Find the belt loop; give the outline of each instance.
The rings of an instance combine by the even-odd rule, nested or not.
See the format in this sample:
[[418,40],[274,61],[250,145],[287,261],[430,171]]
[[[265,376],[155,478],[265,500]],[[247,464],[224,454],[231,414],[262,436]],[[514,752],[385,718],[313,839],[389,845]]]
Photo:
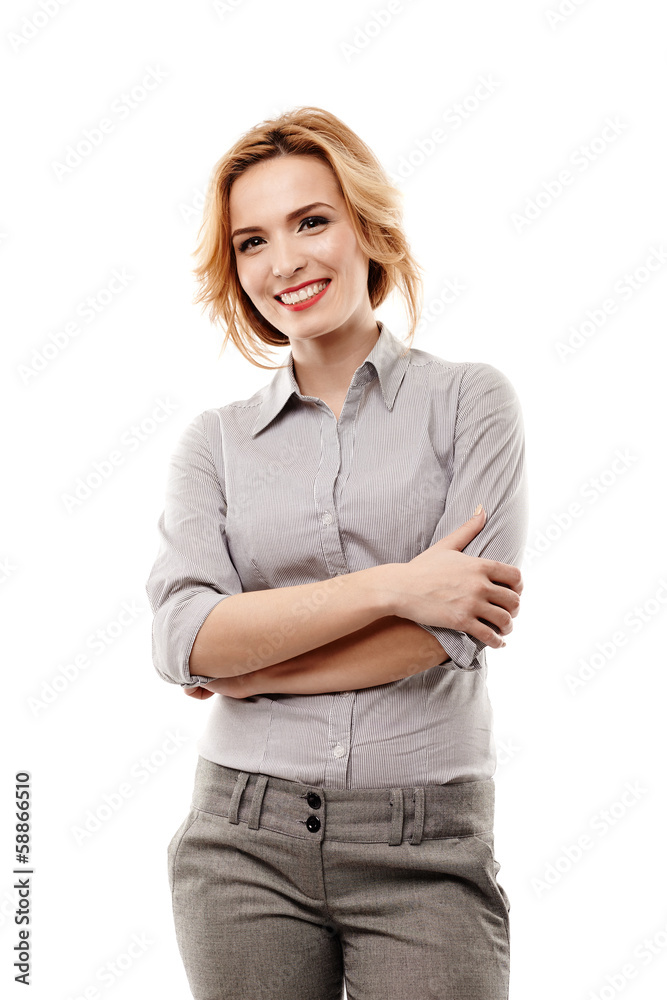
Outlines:
[[391,788],[390,803],[392,806],[392,814],[390,832],[388,844],[393,846],[401,844],[402,840],[404,809],[403,791],[402,788]]
[[253,829],[257,829],[259,825],[259,817],[264,794],[269,778],[267,774],[258,774],[248,818],[248,828]]
[[413,832],[409,843],[417,845],[421,843],[424,823],[424,811],[425,795],[423,787],[415,787],[413,796],[415,805]]
[[249,778],[249,772],[240,771],[237,776],[230,802],[228,813],[228,819],[230,823],[238,824],[238,812],[240,800]]

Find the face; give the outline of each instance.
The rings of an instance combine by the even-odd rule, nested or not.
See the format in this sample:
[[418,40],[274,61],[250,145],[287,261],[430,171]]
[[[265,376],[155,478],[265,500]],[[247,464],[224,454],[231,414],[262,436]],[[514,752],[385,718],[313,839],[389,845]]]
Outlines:
[[266,320],[287,336],[292,344],[335,333],[350,335],[376,328],[367,288],[369,258],[361,250],[334,173],[327,164],[312,156],[287,155],[254,164],[233,182],[230,192],[230,217],[233,249],[240,283],[256,308]]

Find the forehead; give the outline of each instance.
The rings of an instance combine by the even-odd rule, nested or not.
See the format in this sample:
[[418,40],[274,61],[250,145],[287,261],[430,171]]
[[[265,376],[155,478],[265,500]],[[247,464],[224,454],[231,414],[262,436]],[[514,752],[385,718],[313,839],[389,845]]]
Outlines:
[[249,218],[249,214],[256,215],[260,212],[277,218],[302,205],[320,200],[335,204],[334,197],[340,203],[342,199],[337,179],[330,166],[318,158],[308,155],[286,155],[253,164],[232,183],[230,190],[230,220],[232,227],[255,224],[259,219]]

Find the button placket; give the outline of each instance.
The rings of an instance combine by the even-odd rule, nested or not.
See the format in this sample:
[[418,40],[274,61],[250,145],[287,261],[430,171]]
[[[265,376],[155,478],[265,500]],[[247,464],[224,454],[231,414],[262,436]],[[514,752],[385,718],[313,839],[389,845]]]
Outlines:
[[[340,418],[337,422],[332,415],[321,411],[321,463],[315,482],[315,501],[319,524],[322,548],[330,574],[335,577],[349,571],[341,537],[336,500],[346,481],[353,452],[354,416],[359,405],[366,378],[359,381],[363,373],[357,372],[352,380]],[[325,783],[331,787],[346,788],[351,738],[352,712],[354,699],[350,697],[351,692],[342,692],[340,698],[332,697],[329,724],[328,758],[325,769]]]
[[326,406],[320,406],[321,464],[315,479],[314,490],[315,507],[319,525],[322,548],[329,571],[332,576],[347,572],[347,561],[341,538],[336,499],[347,478],[352,452],[352,442],[354,431],[354,417],[358,408],[367,376],[365,372],[357,372],[352,380],[340,420],[336,421],[332,414],[326,414]]
[[314,483],[314,497],[322,547],[329,570],[333,574],[337,570],[346,565],[337,524],[336,510],[334,502],[334,491],[336,479],[339,473],[341,459],[339,439],[334,420],[328,420],[323,411],[320,416],[321,422],[321,464]]

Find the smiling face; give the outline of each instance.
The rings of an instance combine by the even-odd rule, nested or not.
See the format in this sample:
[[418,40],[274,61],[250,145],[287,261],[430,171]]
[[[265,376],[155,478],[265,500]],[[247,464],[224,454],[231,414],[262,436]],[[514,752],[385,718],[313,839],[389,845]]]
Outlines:
[[334,332],[352,336],[376,329],[367,286],[369,260],[360,247],[335,175],[328,164],[311,155],[285,155],[254,164],[233,182],[230,192],[230,219],[233,249],[240,283],[255,307],[267,321],[287,336],[292,344]]

